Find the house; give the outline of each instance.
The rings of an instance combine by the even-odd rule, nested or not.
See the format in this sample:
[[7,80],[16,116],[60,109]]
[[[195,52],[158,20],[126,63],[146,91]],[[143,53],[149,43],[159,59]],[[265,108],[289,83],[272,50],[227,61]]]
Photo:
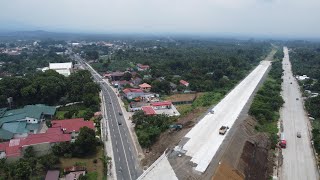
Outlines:
[[123,90],[124,96],[129,100],[142,96],[144,93],[141,89],[127,88]]
[[64,142],[70,142],[71,140],[71,135],[69,134],[64,134],[62,130],[59,128],[49,128],[46,133],[36,134],[31,134],[25,138],[16,139],[12,139],[8,142],[6,142],[0,143],[0,153],[5,153],[5,158],[10,158],[17,159],[23,156],[24,149],[28,147],[28,146],[32,146],[37,154],[37,155],[41,155],[49,153],[51,149],[51,146],[57,143]]
[[50,119],[54,115],[56,111],[55,107],[48,106],[41,104],[35,105],[27,105],[23,108],[19,109],[8,110],[5,108],[0,109],[0,139],[7,140],[14,138],[19,138],[28,136],[28,134],[35,134],[39,133],[40,125],[45,119]]
[[130,112],[134,112],[140,110],[142,110],[143,105],[144,106],[148,106],[149,104],[145,102],[130,102],[129,106],[128,104],[128,109]]
[[180,80],[180,82],[179,80],[180,84],[186,87],[190,86],[189,85],[189,83],[188,82],[184,80]]
[[66,173],[65,180],[78,180],[81,175],[83,175],[83,177],[86,173],[86,171],[74,171],[76,172],[71,172],[67,174]]
[[65,134],[71,134],[72,141],[74,141],[77,137],[79,134],[81,128],[85,126],[94,130],[95,129],[93,121],[84,121],[84,119],[82,118],[78,118],[74,119],[56,120],[51,120],[52,128],[60,128],[63,132]]
[[111,81],[117,81],[121,80],[125,73],[123,72],[115,71],[117,72],[113,72],[109,74],[109,76],[111,79]]
[[151,85],[147,84],[148,83],[144,83],[139,85],[140,89],[146,92],[150,92],[151,88]]
[[154,102],[150,104],[153,108],[153,109],[157,110],[158,109],[171,109],[172,107],[172,103],[169,101],[164,101],[162,102]]
[[142,79],[138,77],[134,77],[136,78],[132,78],[131,82],[131,86],[133,86],[134,87],[139,85],[140,83],[141,85]]
[[116,88],[121,89],[125,86],[130,84],[130,82],[125,80],[120,80],[122,81],[112,81],[112,85]]
[[54,70],[60,74],[64,75],[65,76],[69,76],[73,71],[73,66],[72,62],[69,62],[65,63],[49,63],[49,69],[50,69]]
[[60,174],[59,170],[48,170],[46,175],[45,180],[59,180],[59,174]]
[[143,105],[142,110],[145,114],[145,115],[149,115],[147,116],[151,115],[155,115],[156,113],[156,111],[150,106],[144,106]]
[[176,91],[177,87],[177,85],[171,82],[170,83],[170,87],[171,91]]
[[137,64],[136,66],[138,71],[145,71],[150,69],[150,66],[149,65]]

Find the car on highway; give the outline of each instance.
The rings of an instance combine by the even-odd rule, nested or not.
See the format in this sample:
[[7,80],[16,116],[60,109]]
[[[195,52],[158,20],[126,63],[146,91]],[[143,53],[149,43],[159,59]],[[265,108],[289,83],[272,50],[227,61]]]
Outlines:
[[292,82],[289,83],[292,84]]
[[119,115],[122,116],[124,114],[121,112],[119,112]]
[[299,98],[296,98],[296,100],[299,100]]
[[219,128],[219,133],[220,135],[224,135],[227,131],[229,128],[228,126],[221,126],[220,130]]
[[118,125],[122,125],[122,122],[120,121],[118,121]]
[[298,131],[297,133],[297,137],[300,138],[301,138],[301,132]]

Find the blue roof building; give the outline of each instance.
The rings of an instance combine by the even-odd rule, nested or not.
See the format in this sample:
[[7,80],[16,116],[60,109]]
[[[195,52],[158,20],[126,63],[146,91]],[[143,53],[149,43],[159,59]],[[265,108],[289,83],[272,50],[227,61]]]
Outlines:
[[14,137],[25,137],[30,133],[35,134],[39,131],[40,123],[41,122],[45,120],[47,118],[52,118],[56,111],[56,108],[51,106],[47,106],[42,104],[37,104],[35,105],[27,105],[20,109],[8,110],[5,108],[0,109],[0,139],[4,139],[6,140],[10,139]]

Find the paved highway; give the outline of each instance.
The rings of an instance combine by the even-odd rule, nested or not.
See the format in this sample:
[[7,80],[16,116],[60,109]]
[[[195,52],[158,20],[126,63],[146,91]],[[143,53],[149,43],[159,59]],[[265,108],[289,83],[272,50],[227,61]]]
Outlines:
[[[283,163],[282,168],[280,172],[280,179],[289,180],[315,180],[319,178],[311,145],[308,127],[308,121],[309,121],[303,106],[303,102],[297,81],[295,79],[292,74],[290,61],[289,60],[289,55],[288,50],[285,46],[284,51],[284,58],[282,63],[284,71],[283,81],[282,88],[283,90],[282,95],[285,102],[283,107],[280,112],[280,116],[283,122],[284,136],[287,141],[287,148],[282,150],[283,156]],[[301,138],[297,138],[297,131],[301,132]]]
[[132,139],[130,135],[129,131],[122,113],[121,107],[117,99],[117,95],[115,93],[111,88],[93,68],[88,64],[83,61],[79,56],[75,56],[76,60],[82,64],[85,68],[91,72],[96,82],[100,83],[101,87],[105,102],[105,107],[104,105],[106,111],[104,115],[104,119],[108,121],[111,139],[114,159],[116,170],[116,179],[121,180],[135,180],[142,172],[139,166],[137,155],[134,148]]

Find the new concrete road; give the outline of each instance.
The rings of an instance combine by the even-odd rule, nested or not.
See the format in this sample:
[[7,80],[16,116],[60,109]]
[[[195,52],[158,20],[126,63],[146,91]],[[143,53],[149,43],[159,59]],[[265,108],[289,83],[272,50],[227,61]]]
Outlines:
[[76,55],[75,57],[77,61],[81,63],[86,69],[90,71],[96,82],[100,83],[102,94],[104,98],[105,108],[105,112],[104,117],[108,122],[112,145],[113,154],[113,158],[115,163],[116,172],[116,176],[117,180],[133,180],[137,179],[142,172],[139,166],[137,155],[134,148],[132,139],[130,135],[129,131],[122,113],[121,107],[115,93],[107,83],[102,78],[90,65],[83,61],[80,57]]
[[[282,63],[284,71],[282,88],[283,90],[282,95],[285,102],[283,107],[280,112],[280,116],[283,122],[284,136],[287,141],[287,149],[282,149],[283,159],[283,164],[279,175],[281,180],[315,180],[319,179],[319,176],[311,144],[310,136],[308,128],[309,121],[303,106],[303,102],[297,81],[293,76],[291,69],[291,65],[289,60],[289,56],[288,49],[284,46],[284,58]],[[301,132],[301,138],[297,138],[297,132]]]

